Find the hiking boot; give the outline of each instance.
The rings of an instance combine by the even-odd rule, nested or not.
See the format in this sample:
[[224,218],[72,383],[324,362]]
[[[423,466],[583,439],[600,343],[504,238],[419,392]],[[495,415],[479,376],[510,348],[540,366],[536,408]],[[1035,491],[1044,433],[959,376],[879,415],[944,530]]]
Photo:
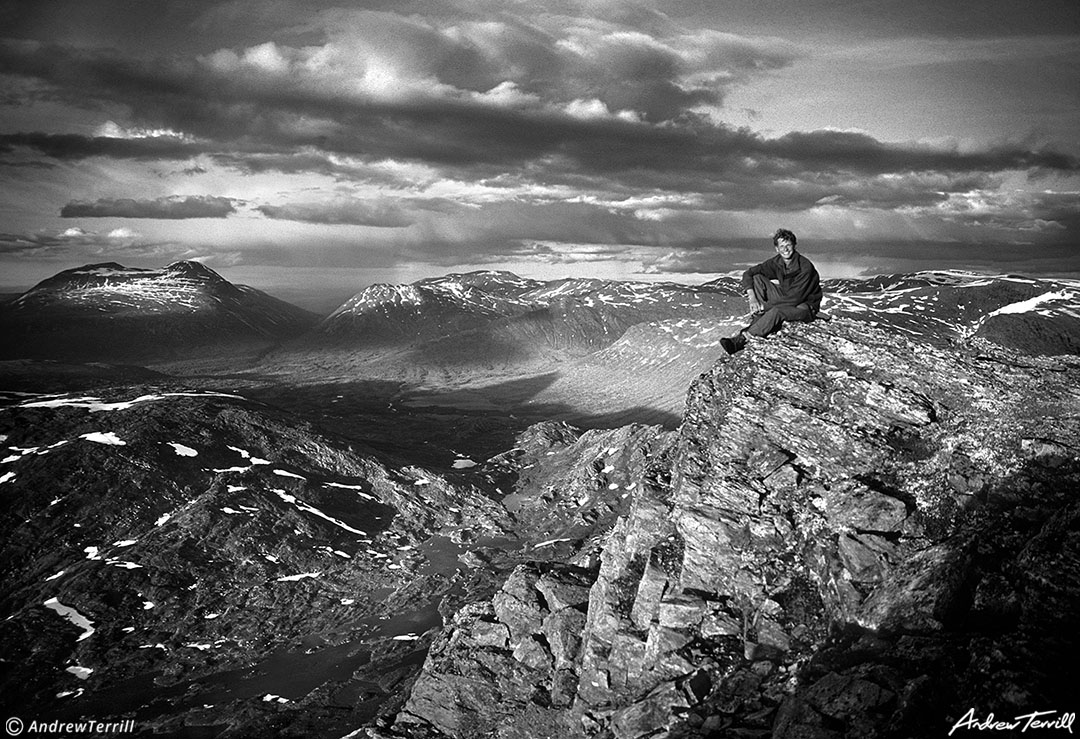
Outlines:
[[729,355],[733,355],[744,348],[746,344],[745,334],[740,333],[733,337],[724,337],[719,340],[722,347]]

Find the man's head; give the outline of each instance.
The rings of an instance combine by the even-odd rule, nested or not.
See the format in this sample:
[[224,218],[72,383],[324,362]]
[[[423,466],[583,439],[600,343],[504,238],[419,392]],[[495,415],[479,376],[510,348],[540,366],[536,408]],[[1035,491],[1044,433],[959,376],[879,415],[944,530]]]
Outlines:
[[778,229],[773,235],[773,242],[777,252],[786,260],[790,260],[794,254],[795,248],[797,241],[796,235],[792,231],[785,229]]

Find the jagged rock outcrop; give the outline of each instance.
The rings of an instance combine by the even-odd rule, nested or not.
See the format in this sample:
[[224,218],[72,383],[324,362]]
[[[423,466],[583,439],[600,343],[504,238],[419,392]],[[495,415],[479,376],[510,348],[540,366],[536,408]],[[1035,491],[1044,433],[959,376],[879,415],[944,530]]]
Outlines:
[[1030,358],[981,343],[935,347],[846,319],[789,328],[708,370],[690,389],[682,425],[640,475],[625,509],[608,534],[561,565],[521,564],[493,599],[461,610],[434,645],[402,713],[386,735],[473,737],[671,736],[902,737],[947,731],[970,707],[980,716],[1069,707],[1064,686],[1054,678],[1076,659],[1079,641],[1066,625],[1080,618],[1080,509],[1071,493],[1080,481],[1080,393],[1076,388],[1080,365],[1073,358]]

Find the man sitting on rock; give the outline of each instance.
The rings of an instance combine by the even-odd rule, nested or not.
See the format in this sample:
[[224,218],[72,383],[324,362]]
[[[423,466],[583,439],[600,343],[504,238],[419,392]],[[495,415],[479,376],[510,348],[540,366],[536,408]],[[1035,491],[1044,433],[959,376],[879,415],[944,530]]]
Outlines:
[[741,284],[746,290],[753,322],[733,337],[721,339],[721,345],[728,354],[734,354],[745,347],[748,336],[763,337],[778,330],[785,321],[811,322],[819,311],[822,294],[818,272],[811,261],[795,250],[797,240],[794,232],[781,228],[772,235],[777,255],[749,269],[743,274]]

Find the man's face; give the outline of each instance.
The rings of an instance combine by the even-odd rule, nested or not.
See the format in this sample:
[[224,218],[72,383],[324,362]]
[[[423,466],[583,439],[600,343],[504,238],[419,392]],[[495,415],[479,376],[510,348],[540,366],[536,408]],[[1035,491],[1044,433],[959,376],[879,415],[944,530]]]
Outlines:
[[794,249],[794,245],[790,240],[783,238],[778,240],[775,248],[778,254],[785,260],[789,260],[793,257]]

